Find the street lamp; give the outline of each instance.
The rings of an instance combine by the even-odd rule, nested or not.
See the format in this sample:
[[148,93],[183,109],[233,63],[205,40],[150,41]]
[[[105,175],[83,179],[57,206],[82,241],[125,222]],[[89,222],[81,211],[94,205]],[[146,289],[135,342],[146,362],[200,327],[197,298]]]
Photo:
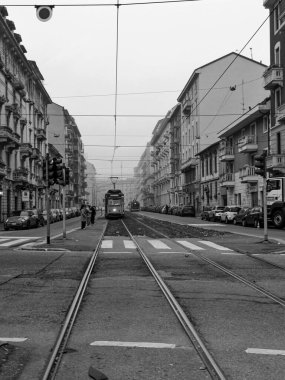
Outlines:
[[115,191],[115,186],[117,182],[119,177],[111,176],[110,179],[112,184],[113,184],[114,189]]

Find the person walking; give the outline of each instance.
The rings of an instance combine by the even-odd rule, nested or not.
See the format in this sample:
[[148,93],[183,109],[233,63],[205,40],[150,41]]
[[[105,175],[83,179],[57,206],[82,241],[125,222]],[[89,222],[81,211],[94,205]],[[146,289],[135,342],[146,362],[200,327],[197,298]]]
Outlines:
[[96,212],[96,208],[97,207],[93,206],[91,208],[91,224],[94,225],[95,221]]
[[87,213],[89,212],[87,212],[85,204],[84,203],[81,207],[80,211],[81,219],[81,229],[85,229],[86,228],[87,218]]

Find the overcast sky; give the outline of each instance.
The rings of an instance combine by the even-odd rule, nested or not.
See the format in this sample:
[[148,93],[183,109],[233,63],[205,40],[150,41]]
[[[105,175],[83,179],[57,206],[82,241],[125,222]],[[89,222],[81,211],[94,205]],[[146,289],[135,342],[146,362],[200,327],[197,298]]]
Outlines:
[[[82,136],[87,160],[95,165],[99,178],[107,178],[112,175],[131,176],[157,122],[161,118],[176,104],[178,96],[192,73],[196,68],[231,52],[239,52],[253,35],[268,16],[268,10],[264,8],[262,0],[204,0],[172,4],[132,5],[119,7],[117,106],[116,151],[112,165],[115,127],[114,115],[115,111],[116,65],[116,32],[117,8],[113,6],[58,6],[65,4],[116,4],[111,0],[73,0],[72,2],[52,1],[55,6],[52,19],[47,22],[42,22],[37,19],[34,4],[48,4],[48,1],[34,3],[29,1],[5,0],[3,5],[7,6],[9,14],[8,18],[13,21],[27,51],[27,58],[36,61],[45,80],[44,84],[53,101],[65,107],[74,117]],[[268,20],[241,54],[269,65],[269,23]],[[130,3],[130,0],[124,0],[122,4]],[[28,5],[19,7],[20,3]],[[141,115],[134,118],[130,115]]]

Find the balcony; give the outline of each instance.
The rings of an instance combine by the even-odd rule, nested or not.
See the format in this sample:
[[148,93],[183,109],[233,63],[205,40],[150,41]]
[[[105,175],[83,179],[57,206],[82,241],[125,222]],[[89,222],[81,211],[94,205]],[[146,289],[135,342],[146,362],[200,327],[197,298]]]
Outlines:
[[46,140],[46,130],[42,128],[37,128],[36,131],[36,137],[40,140]]
[[21,158],[25,159],[26,158],[32,156],[33,150],[32,145],[29,143],[22,143],[20,147],[20,152]]
[[279,86],[283,86],[283,68],[281,67],[273,67],[271,66],[265,71],[263,75],[264,79],[264,87],[266,90],[270,90],[274,89]]
[[219,153],[219,158],[221,162],[233,161],[234,159],[234,155],[233,148],[231,147],[224,147],[226,148],[222,148]]
[[285,170],[285,151],[284,154],[271,154],[270,156],[266,157],[266,167],[268,171],[270,171],[281,170],[284,174]]
[[241,153],[248,153],[257,151],[258,148],[256,135],[247,135],[245,136],[244,136],[238,140],[238,152]]
[[241,179],[241,183],[254,183],[258,182],[258,176],[259,175],[255,174],[255,167],[253,166],[244,166],[244,167],[240,169],[239,178]]
[[28,170],[25,168],[19,168],[15,170],[13,174],[13,180],[16,182],[21,182],[19,183],[27,182],[28,180]]
[[6,144],[13,141],[13,132],[11,128],[10,127],[2,126],[0,128],[0,144]]
[[191,169],[191,168],[195,168],[197,164],[197,159],[193,157],[190,157],[187,161],[182,164],[181,169],[182,172],[185,172]]
[[234,173],[225,173],[220,176],[220,186],[223,187],[234,187],[235,185],[235,177]]

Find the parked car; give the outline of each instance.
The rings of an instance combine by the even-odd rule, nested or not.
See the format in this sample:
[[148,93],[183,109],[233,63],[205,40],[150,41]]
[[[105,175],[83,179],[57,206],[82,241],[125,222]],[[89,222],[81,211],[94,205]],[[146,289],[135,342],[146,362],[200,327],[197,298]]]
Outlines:
[[233,222],[234,225],[241,224],[242,226],[243,222],[243,221],[248,213],[250,212],[251,208],[249,207],[242,207],[239,211],[234,217]]
[[239,206],[226,206],[223,212],[221,213],[220,218],[221,222],[229,223],[234,221],[233,220],[235,216],[239,211],[242,208]]
[[32,210],[38,221],[38,226],[44,226],[45,224],[44,216],[43,215],[43,211],[38,209],[32,209]]
[[34,227],[38,227],[39,225],[39,221],[37,216],[34,212],[33,210],[24,210],[19,213],[20,212],[15,212],[20,215],[15,215],[7,218],[5,222],[4,223],[4,230],[6,231],[10,229],[22,229]]
[[186,205],[181,207],[178,209],[178,215],[183,216],[190,216],[195,217],[195,210],[194,206],[190,205]]
[[209,213],[212,209],[212,207],[210,206],[204,206],[202,211],[201,214],[201,219],[204,220],[209,220]]
[[56,209],[52,209],[50,210],[51,212],[52,218],[52,222],[56,222],[60,220],[59,218],[59,214]]
[[221,217],[221,213],[224,211],[225,207],[226,206],[213,206],[211,210],[209,211],[208,216],[209,220],[214,221],[220,221]]
[[252,208],[251,208],[243,220],[242,225],[245,226],[250,226],[259,227],[257,226],[263,227],[264,223],[264,218],[263,209],[261,206],[257,206]]

